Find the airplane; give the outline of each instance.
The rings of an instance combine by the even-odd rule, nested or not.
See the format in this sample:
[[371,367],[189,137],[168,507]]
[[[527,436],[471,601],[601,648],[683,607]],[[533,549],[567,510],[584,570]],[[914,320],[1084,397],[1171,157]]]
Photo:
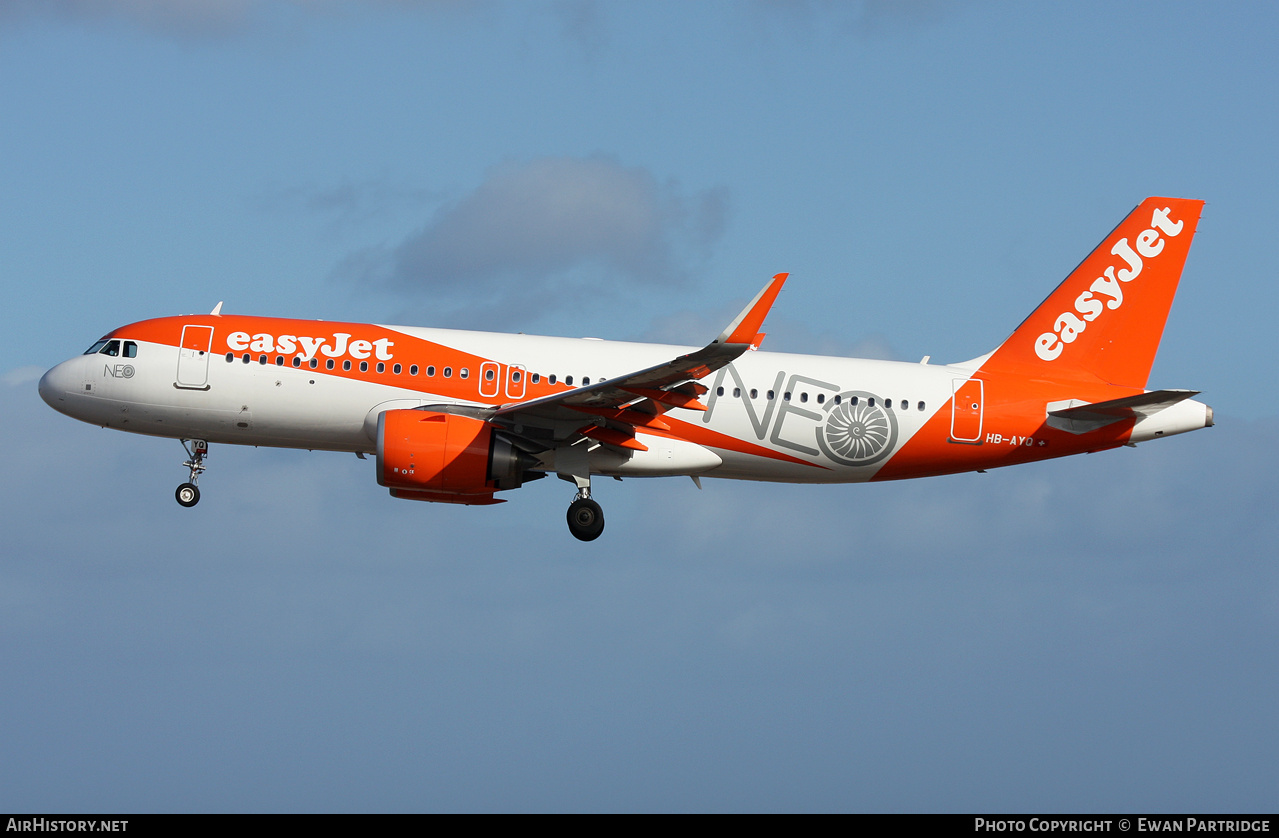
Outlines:
[[471,505],[502,503],[495,495],[552,473],[577,487],[566,517],[573,537],[591,542],[604,530],[603,510],[592,496],[592,478],[677,476],[722,478],[797,483],[867,482],[970,472],[1123,446],[1213,426],[1213,408],[1192,399],[1199,391],[1145,388],[1204,201],[1151,197],[1135,208],[1002,343],[989,353],[961,363],[902,362],[761,352],[762,326],[788,274],[777,274],[722,333],[702,347],[222,314],[222,302],[209,314],[150,319],[117,328],[40,378],[39,393],[54,410],[102,427],[180,440],[187,452],[188,479],[174,493],[180,506],[195,507],[210,443],[340,451],[376,459],[376,480],[396,498]]

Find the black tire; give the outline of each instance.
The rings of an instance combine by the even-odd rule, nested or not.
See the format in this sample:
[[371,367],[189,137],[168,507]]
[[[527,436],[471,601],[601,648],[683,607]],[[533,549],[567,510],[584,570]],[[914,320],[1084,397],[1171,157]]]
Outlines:
[[195,506],[199,502],[200,494],[198,487],[191,483],[183,483],[175,490],[175,498],[180,505],[187,508]]
[[567,513],[567,520],[570,531],[574,537],[582,541],[592,541],[599,537],[604,528],[604,518],[601,506],[591,499],[577,499],[570,506]]

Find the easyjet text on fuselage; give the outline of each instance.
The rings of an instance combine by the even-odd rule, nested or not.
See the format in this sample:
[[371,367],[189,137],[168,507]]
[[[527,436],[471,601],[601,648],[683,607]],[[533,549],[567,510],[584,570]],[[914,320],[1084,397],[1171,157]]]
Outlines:
[[380,361],[392,360],[390,349],[395,343],[387,337],[371,341],[360,339],[352,340],[350,333],[335,333],[330,337],[299,336],[286,334],[277,337],[268,333],[250,334],[241,330],[227,334],[226,343],[229,351],[266,353],[275,352],[287,355],[298,353],[304,361],[309,361],[321,352],[327,357],[338,358],[347,355],[357,360],[365,360],[371,356]]

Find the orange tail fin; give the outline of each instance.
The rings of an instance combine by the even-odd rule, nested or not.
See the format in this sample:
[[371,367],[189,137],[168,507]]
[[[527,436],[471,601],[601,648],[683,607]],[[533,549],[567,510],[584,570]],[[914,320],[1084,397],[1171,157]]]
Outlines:
[[1197,200],[1151,197],[1135,208],[982,365],[984,369],[1007,369],[1040,377],[1092,376],[1112,384],[1141,388],[1145,387],[1204,202]]

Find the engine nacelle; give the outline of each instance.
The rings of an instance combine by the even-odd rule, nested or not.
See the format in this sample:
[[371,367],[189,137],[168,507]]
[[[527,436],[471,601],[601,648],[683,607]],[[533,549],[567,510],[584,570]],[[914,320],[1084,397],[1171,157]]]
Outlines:
[[468,504],[492,503],[494,491],[516,488],[526,480],[544,476],[540,473],[527,473],[529,468],[538,465],[536,458],[517,449],[488,423],[470,417],[411,409],[398,409],[380,413],[377,426],[377,480],[397,497]]

